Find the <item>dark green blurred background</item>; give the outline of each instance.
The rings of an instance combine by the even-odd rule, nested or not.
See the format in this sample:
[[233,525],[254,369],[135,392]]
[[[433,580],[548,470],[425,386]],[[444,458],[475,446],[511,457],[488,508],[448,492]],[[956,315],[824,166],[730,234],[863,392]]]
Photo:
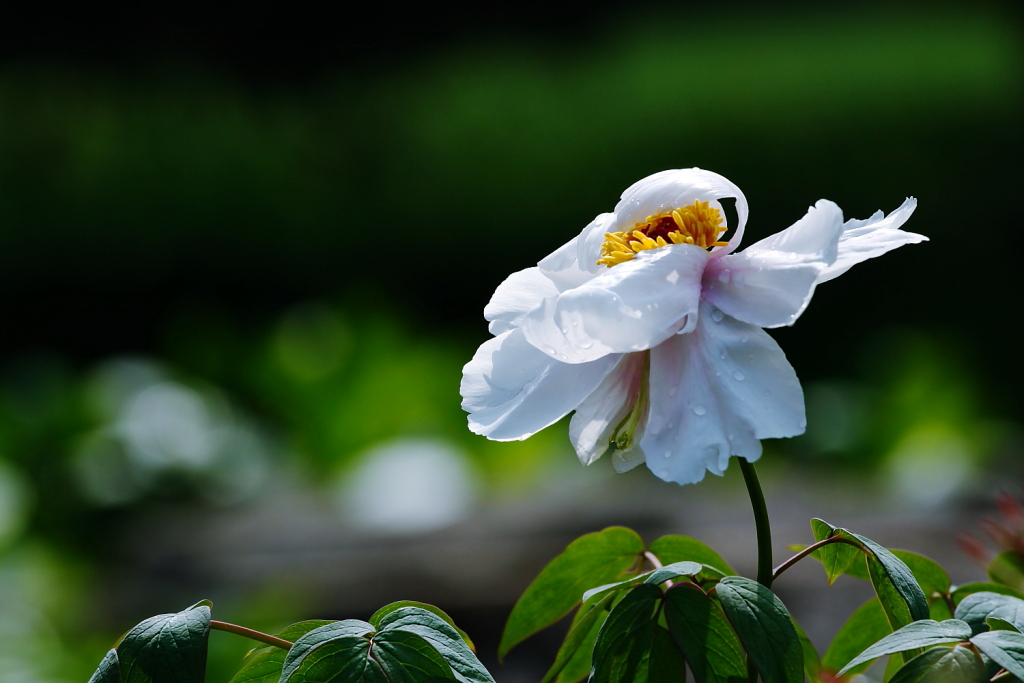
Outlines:
[[[443,601],[490,646],[512,601],[538,567],[572,534],[617,522],[702,535],[694,520],[650,503],[688,497],[707,517],[725,499],[737,524],[747,525],[745,504],[727,481],[678,490],[640,471],[612,480],[606,463],[579,469],[559,425],[524,443],[494,444],[468,434],[458,392],[461,367],[487,335],[480,312],[497,283],[570,239],[635,179],[666,168],[698,166],[720,172],[742,187],[751,205],[748,243],[787,227],[820,197],[835,200],[852,219],[894,209],[910,194],[921,203],[907,228],[932,240],[865,264],[821,289],[795,328],[774,331],[805,384],[810,424],[807,436],[768,446],[765,468],[783,500],[797,477],[807,496],[853,515],[867,496],[887,519],[970,519],[971,506],[1020,481],[1022,386],[1020,277],[1024,26],[1016,6],[990,3],[756,4],[555,3],[460,10],[379,5],[331,18],[285,3],[214,13],[169,6],[60,14],[39,8],[9,16],[0,36],[0,681],[83,681],[116,634],[146,616],[212,596],[227,617],[271,630],[297,618],[364,616],[382,603],[401,598]],[[210,680],[224,680],[245,644],[223,644],[217,634]],[[535,680],[538,666],[525,656],[498,680]],[[455,565],[471,589],[436,578]],[[519,543],[496,548],[483,540],[507,537]],[[363,575],[345,568],[363,562],[378,565]]]

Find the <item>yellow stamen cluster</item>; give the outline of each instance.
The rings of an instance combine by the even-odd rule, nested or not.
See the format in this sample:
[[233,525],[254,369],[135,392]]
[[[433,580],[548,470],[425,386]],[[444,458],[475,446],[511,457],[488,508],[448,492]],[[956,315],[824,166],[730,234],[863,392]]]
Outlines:
[[634,229],[624,232],[606,233],[598,264],[610,267],[634,259],[639,252],[673,244],[692,244],[706,249],[716,246],[725,246],[728,242],[718,241],[719,236],[728,230],[723,225],[720,211],[698,200],[694,204],[665,213],[649,216],[644,222],[636,223]]

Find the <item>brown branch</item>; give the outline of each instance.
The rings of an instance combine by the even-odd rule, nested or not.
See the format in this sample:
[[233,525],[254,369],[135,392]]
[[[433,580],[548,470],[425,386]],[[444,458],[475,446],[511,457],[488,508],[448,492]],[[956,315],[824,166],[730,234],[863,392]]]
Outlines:
[[291,648],[293,643],[289,641],[270,635],[240,626],[221,621],[211,620],[210,625],[211,629],[219,630],[231,633],[287,650]]

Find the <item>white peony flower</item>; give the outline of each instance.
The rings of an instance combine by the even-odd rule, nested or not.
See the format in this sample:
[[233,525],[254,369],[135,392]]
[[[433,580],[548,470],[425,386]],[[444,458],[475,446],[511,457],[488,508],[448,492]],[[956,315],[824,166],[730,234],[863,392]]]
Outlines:
[[[471,431],[501,441],[525,439],[574,410],[569,435],[582,463],[589,464],[610,451],[616,471],[624,472],[643,462],[661,479],[684,484],[700,481],[707,470],[721,476],[733,454],[754,462],[761,454],[760,439],[796,436],[806,427],[802,388],[782,350],[763,329],[792,324],[805,309],[817,284],[832,279],[859,262],[926,237],[899,230],[917,206],[913,197],[886,217],[880,211],[866,221],[844,221],[838,205],[821,199],[794,225],[737,253],[749,211],[740,188],[718,174],[696,168],[658,172],[627,188],[612,213],[601,214],[576,237],[532,267],[512,274],[499,286],[483,312],[495,337],[482,344],[464,370],[461,392]],[[739,223],[729,237],[718,199],[734,198]]]

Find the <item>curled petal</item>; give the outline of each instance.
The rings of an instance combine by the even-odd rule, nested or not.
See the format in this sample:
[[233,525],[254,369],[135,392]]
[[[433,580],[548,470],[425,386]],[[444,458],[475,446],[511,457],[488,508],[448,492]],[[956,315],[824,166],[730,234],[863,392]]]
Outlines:
[[583,465],[590,465],[606,452],[616,429],[634,407],[638,398],[641,383],[644,379],[644,367],[647,361],[647,355],[642,353],[624,354],[615,367],[600,384],[576,409],[569,426],[569,437]]
[[524,316],[539,305],[547,297],[557,295],[559,291],[555,284],[536,267],[532,267],[511,274],[496,289],[489,302],[484,309],[484,318],[490,322],[489,330],[492,334],[497,335],[517,327]]
[[591,363],[571,365],[553,360],[528,343],[519,329],[504,332],[481,345],[471,361],[464,367],[461,388],[463,409],[469,413],[469,430],[497,441],[522,440],[557,421],[579,405],[601,382],[619,360],[619,355],[610,355]]
[[830,280],[844,273],[854,265],[868,259],[876,257],[903,245],[928,241],[928,237],[899,230],[916,208],[918,202],[911,196],[897,209],[886,216],[879,210],[871,218],[864,220],[851,220],[846,222],[838,243],[838,252],[836,260],[819,275],[818,283]]
[[564,291],[578,286],[591,279],[601,272],[596,263],[582,263],[578,260],[579,245],[583,235],[574,238],[539,262],[538,266],[541,272],[553,282],[559,291]]
[[640,445],[646,455],[648,467],[660,478],[682,484],[700,482],[706,470],[721,475],[733,454],[753,462],[762,454],[759,439],[795,436],[806,428],[802,389],[793,369],[776,343],[760,328],[735,319],[702,302],[699,322],[693,334],[674,336],[651,351],[650,390],[650,413],[646,429]]
[[831,201],[819,200],[804,217],[788,228],[757,243],[738,253],[729,254],[710,263],[704,274],[704,297],[728,315],[760,327],[775,327],[792,324],[808,305],[821,273],[835,261],[837,254],[837,243],[843,230],[843,219],[841,209]]
[[644,178],[625,190],[615,208],[615,232],[627,229],[651,216],[689,205],[699,200],[713,202],[718,207],[717,199],[735,198],[738,223],[731,236],[727,234],[728,246],[716,248],[712,254],[716,256],[728,254],[739,246],[748,216],[748,207],[745,197],[738,187],[721,175],[698,168],[663,171]]
[[522,328],[529,342],[552,357],[568,363],[589,362],[609,354],[639,351],[653,347],[672,335],[695,325],[702,273],[708,259],[708,253],[699,247],[683,244],[668,246],[642,252],[635,259],[618,265],[580,286],[549,298],[522,319]]

